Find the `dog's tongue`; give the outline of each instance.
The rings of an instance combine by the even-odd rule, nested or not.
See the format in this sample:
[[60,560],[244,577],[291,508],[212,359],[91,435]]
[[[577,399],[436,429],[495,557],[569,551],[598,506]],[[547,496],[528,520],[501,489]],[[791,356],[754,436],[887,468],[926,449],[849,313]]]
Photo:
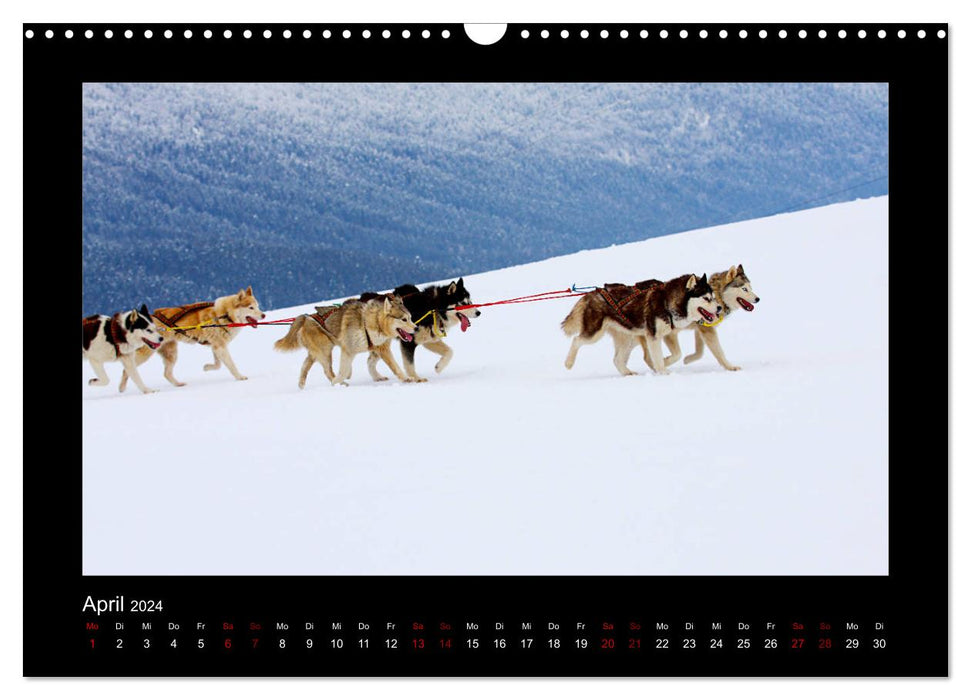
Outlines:
[[411,342],[413,339],[413,335],[407,332],[402,329],[398,329],[398,332],[401,338],[407,342]]
[[754,310],[754,306],[746,300],[740,297],[738,299],[739,303],[745,310],[750,312]]
[[458,315],[460,322],[461,331],[465,333],[471,325],[469,319],[463,314],[459,313]]
[[251,316],[246,316],[246,320],[249,325],[253,327],[257,327],[258,323],[256,319]]

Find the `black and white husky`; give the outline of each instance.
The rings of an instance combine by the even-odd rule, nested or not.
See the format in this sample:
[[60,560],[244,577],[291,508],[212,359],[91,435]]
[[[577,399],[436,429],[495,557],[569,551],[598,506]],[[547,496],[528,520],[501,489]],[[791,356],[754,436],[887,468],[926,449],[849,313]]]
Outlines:
[[137,371],[135,360],[135,353],[143,344],[153,350],[159,347],[163,339],[155,325],[145,304],[139,309],[117,313],[112,316],[96,315],[85,317],[82,321],[82,347],[83,357],[88,360],[97,376],[89,380],[89,385],[102,386],[109,384],[109,379],[104,367],[105,362],[120,361],[128,374],[143,393],[155,393],[146,387]]

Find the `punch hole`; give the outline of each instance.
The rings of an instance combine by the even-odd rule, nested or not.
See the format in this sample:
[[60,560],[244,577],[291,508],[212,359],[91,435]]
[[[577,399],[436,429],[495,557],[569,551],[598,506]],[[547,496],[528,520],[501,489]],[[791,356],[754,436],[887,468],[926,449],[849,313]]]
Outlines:
[[767,30],[764,29],[759,31],[759,37],[763,39],[767,38],[768,34]]
[[212,38],[213,34],[211,30],[207,29],[203,32],[204,38],[208,39]]
[[569,38],[569,31],[565,29],[561,30],[561,34],[560,35],[562,39],[566,39]]
[[268,29],[263,31],[263,36],[265,39],[269,39],[273,36],[271,30]]
[[[468,23],[464,25],[464,29],[467,36],[474,42],[483,46],[495,44],[504,36],[507,28],[507,24]],[[444,31],[443,38],[448,38]]]
[[668,36],[668,32],[666,29],[662,29],[659,33],[659,37],[662,39],[666,39]]
[[109,29],[104,31],[104,38],[109,39],[113,38],[113,31]]
[[86,30],[84,34],[85,38],[90,39],[92,39],[94,35],[93,30],[88,29],[90,30]]
[[684,39],[688,38],[688,32],[686,29],[682,29],[679,34],[680,38]]
[[818,37],[821,39],[825,39],[827,35],[827,34],[826,30],[825,30],[820,29],[818,33]]
[[748,35],[748,34],[747,30],[743,29],[741,31],[740,29],[738,36],[742,39],[746,39]]
[[926,31],[922,29],[917,32],[917,34],[918,38],[922,39],[926,37]]
[[704,29],[703,29],[699,31],[699,37],[702,39],[706,39],[708,36],[708,31]]
[[624,39],[628,38],[629,34],[628,30],[624,29],[620,31],[620,39]]
[[[74,35],[73,30],[67,29],[64,34],[65,38],[69,39],[73,38]],[[28,37],[32,36],[32,31]]]
[[[285,29],[282,33],[283,39],[287,39],[291,38],[292,34],[291,30],[289,29]],[[305,34],[305,38],[309,38],[309,33]]]
[[171,39],[174,33],[170,30],[165,30],[164,35],[165,39]]
[[723,29],[719,31],[719,38],[723,39],[727,39],[728,35],[728,34],[727,30]]
[[129,29],[125,31],[124,35],[126,39],[132,39],[134,35],[133,31]]
[[886,38],[887,34],[885,30],[881,29],[882,30],[879,30],[877,34],[878,38],[882,39]]
[[642,29],[640,33],[640,39],[644,39],[648,38],[649,34],[648,30],[644,29]]
[[803,29],[798,32],[798,36],[800,39],[804,39],[808,37],[808,33],[807,31]]
[[587,29],[583,29],[580,33],[580,37],[583,39],[587,39],[589,36],[589,32]]
[[543,29],[540,34],[541,38],[545,39],[549,37],[549,31],[545,29]]
[[249,39],[253,36],[251,30],[247,29],[243,31],[243,36],[245,39]]
[[867,34],[868,33],[864,30],[862,29],[858,31],[858,36],[861,40],[862,39],[866,38]]
[[605,29],[600,32],[600,37],[603,39],[607,39],[609,36],[609,31]]
[[430,30],[426,29],[422,31],[421,35],[423,39],[427,39],[430,38],[431,34]]
[[184,38],[187,39],[191,39],[193,35],[192,31],[188,29],[184,31]]
[[25,37],[28,39],[32,39],[34,36],[34,34],[33,30],[28,29],[25,33]]
[[847,34],[846,30],[841,29],[838,33],[838,37],[841,39],[845,39],[847,35]]
[[937,34],[938,38],[942,39],[946,38],[947,34],[946,30],[940,29]]
[[45,37],[48,39],[52,39],[54,36],[53,30],[48,29],[45,33]]

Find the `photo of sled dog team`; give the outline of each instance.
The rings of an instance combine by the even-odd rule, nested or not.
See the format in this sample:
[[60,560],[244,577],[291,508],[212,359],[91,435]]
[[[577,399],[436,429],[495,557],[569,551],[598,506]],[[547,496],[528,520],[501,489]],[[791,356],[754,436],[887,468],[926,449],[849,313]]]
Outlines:
[[[401,383],[428,381],[416,373],[414,358],[419,345],[440,356],[434,370],[440,374],[452,360],[453,350],[444,342],[448,329],[458,326],[465,333],[480,314],[461,278],[446,284],[420,288],[408,283],[386,293],[367,292],[332,306],[320,306],[289,321],[289,331],[273,345],[281,353],[304,349],[307,353],[300,370],[298,387],[303,390],[313,365],[319,362],[329,383],[347,386],[355,356],[366,352],[368,372],[376,383],[389,379],[376,369],[380,359]],[[606,333],[614,342],[614,365],[623,377],[637,374],[627,366],[636,343],[641,347],[645,363],[655,374],[669,374],[668,368],[682,358],[677,334],[691,327],[695,333],[695,352],[684,358],[685,365],[699,360],[707,346],[724,369],[734,371],[741,369],[727,360],[715,327],[736,310],[752,311],[760,300],[741,264],[711,275],[685,274],[665,282],[653,278],[632,284],[608,283],[581,294],[565,294],[580,297],[560,326],[572,341],[564,365],[572,370],[581,346],[597,343]],[[234,363],[228,347],[244,326],[258,328],[265,317],[251,287],[211,301],[159,308],[149,313],[146,305],[110,316],[94,315],[82,319],[82,351],[96,375],[88,384],[102,387],[110,383],[103,364],[118,360],[124,367],[118,390],[124,393],[129,377],[143,393],[155,393],[143,383],[137,368],[157,353],[162,358],[165,378],[176,387],[185,386],[173,374],[179,343],[207,345],[212,348],[213,362],[203,366],[206,371],[219,370],[224,364],[236,380],[247,380]],[[404,369],[396,362],[391,346],[397,339]],[[341,350],[337,373],[333,367],[333,350]],[[665,358],[661,343],[671,352]]]

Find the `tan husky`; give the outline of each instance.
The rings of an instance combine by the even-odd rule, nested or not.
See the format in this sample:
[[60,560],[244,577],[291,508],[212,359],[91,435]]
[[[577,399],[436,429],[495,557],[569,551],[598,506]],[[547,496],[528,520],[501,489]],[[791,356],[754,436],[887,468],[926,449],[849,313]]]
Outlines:
[[[285,352],[305,348],[308,352],[301,369],[298,385],[302,390],[314,362],[320,362],[325,374],[332,384],[346,386],[352,370],[352,362],[355,355],[371,351],[382,359],[401,382],[415,381],[401,370],[391,353],[391,340],[396,337],[405,342],[412,342],[416,327],[401,299],[394,295],[379,295],[364,302],[353,298],[339,306],[316,307],[316,313],[299,315],[293,322],[287,334],[275,343],[275,349]],[[332,352],[335,347],[341,348],[340,369],[335,377],[332,366]],[[388,379],[379,374],[374,363],[369,363],[369,371],[375,382]]]
[[[251,287],[234,294],[218,298],[212,302],[199,302],[179,307],[158,308],[151,314],[164,339],[158,353],[163,357],[165,378],[175,386],[185,386],[173,376],[173,368],[178,358],[178,342],[195,343],[212,347],[214,362],[203,366],[206,371],[219,370],[223,363],[237,380],[247,380],[236,368],[227,346],[240,333],[241,327],[225,327],[225,324],[245,323],[254,326],[266,316],[260,309]],[[143,364],[153,353],[146,348],[141,348],[136,354],[136,364]],[[126,387],[127,374],[123,373],[119,390],[124,391]],[[215,327],[195,327],[208,325]]]
[[651,358],[657,360],[652,366],[658,374],[667,374],[661,348],[661,340],[674,330],[702,321],[714,321],[720,310],[706,276],[684,275],[663,283],[652,280],[642,284],[642,288],[611,284],[595,290],[581,297],[561,325],[566,335],[574,337],[565,362],[567,369],[572,369],[579,348],[586,344],[595,343],[606,333],[610,334],[615,344],[614,365],[623,376],[636,374],[626,366],[636,338],[643,338]]
[[[739,309],[749,312],[754,311],[754,304],[759,303],[760,299],[754,292],[752,284],[744,271],[742,263],[725,271],[712,274],[710,283],[719,304],[722,308],[722,319]],[[700,323],[695,326],[695,352],[684,359],[685,364],[693,363],[703,356],[705,346],[709,347],[720,365],[726,370],[735,371],[742,369],[728,361],[721,346],[715,326],[710,326]],[[681,350],[677,335],[682,329],[677,329],[665,337],[664,341],[671,353],[664,361],[665,367],[669,367],[681,358]],[[645,340],[641,339],[645,362],[653,368]]]

